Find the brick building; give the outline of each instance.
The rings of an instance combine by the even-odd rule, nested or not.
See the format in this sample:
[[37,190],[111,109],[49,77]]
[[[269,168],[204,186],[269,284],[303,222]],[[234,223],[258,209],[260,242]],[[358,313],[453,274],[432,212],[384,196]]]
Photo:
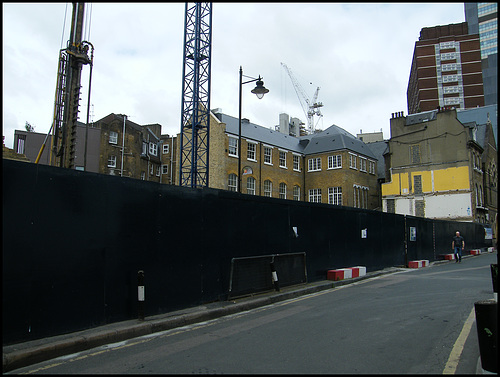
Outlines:
[[[381,186],[383,207],[384,212],[404,214],[435,219],[450,219],[492,224],[497,212],[497,153],[492,124],[489,120],[484,123],[477,121],[468,121],[455,109],[440,109],[404,116],[398,113],[391,120],[391,135],[387,154],[387,166],[390,171],[390,179]],[[473,119],[481,119],[476,113]]]
[[408,114],[412,114],[432,110],[440,107],[453,106],[457,108],[471,108],[484,105],[483,79],[482,72],[480,44],[479,34],[468,34],[467,22],[426,28],[421,29],[419,40],[415,44],[414,52],[407,91]]
[[[366,144],[341,128],[333,125],[325,130],[314,134],[297,137],[253,124],[247,119],[242,119],[241,143],[242,158],[241,163],[241,192],[246,194],[268,196],[279,198],[332,204],[372,209],[379,208],[377,174],[377,158]],[[209,187],[238,191],[238,153],[239,131],[238,119],[225,114],[215,109],[210,124],[210,143],[209,150],[210,156]]]
[[[170,177],[167,170],[163,173],[163,165],[170,163],[169,155],[162,155],[163,143],[168,143],[172,138],[167,135],[161,135],[161,124],[139,125],[127,119],[124,115],[112,113],[86,128],[85,123],[77,122],[75,152],[75,169],[110,175],[120,175],[127,177],[160,182],[164,179],[170,184]],[[46,137],[46,134],[16,130],[14,136],[14,147],[17,153],[25,154],[30,161],[34,162]],[[51,150],[52,135],[50,135],[45,148],[38,163],[48,165],[55,165],[54,154]],[[87,155],[85,159],[85,140],[87,134]]]

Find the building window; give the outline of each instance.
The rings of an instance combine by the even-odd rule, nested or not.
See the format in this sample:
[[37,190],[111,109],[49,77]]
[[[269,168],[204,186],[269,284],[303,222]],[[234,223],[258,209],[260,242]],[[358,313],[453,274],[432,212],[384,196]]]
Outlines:
[[272,148],[270,147],[266,147],[265,145],[264,150],[264,163],[273,165],[272,164]]
[[293,191],[293,200],[298,201],[300,201],[300,186],[296,186],[298,185],[294,186]]
[[238,157],[238,139],[231,137],[229,137],[229,147],[228,152],[230,157],[231,156]]
[[15,151],[19,154],[24,154],[25,152],[25,146],[26,136],[24,135],[18,135],[17,147],[17,151]]
[[310,189],[309,192],[309,202],[317,203],[321,203],[321,189]]
[[279,151],[279,166],[283,168],[286,168],[286,152],[282,151]]
[[147,142],[143,142],[142,147],[142,155],[145,155],[143,156],[147,155],[147,153],[148,147]]
[[414,178],[414,193],[417,194],[422,194],[422,176],[420,175],[415,175]]
[[228,179],[228,190],[231,191],[237,191],[237,178],[236,174],[232,173],[233,174],[229,174]]
[[169,165],[166,164],[162,165],[162,174],[168,174],[168,166]]
[[420,150],[420,146],[418,145],[411,145],[410,148],[409,153],[410,151],[410,162],[413,164],[420,164],[421,160]]
[[331,156],[328,156],[328,169],[332,169],[341,168],[342,166],[342,156],[340,155],[335,155]]
[[321,158],[317,157],[319,158],[314,158],[308,159],[308,171],[320,171],[321,169]]
[[293,155],[293,169],[296,171],[300,171],[300,156],[298,155]]
[[157,166],[156,172],[156,176],[160,177],[158,176],[160,176],[161,167],[159,166]]
[[287,185],[284,183],[280,183],[279,186],[279,198],[283,199],[287,199],[286,198]]
[[328,202],[329,204],[338,205],[342,205],[342,187],[331,187],[329,188],[328,189]]
[[149,151],[150,155],[155,156],[157,156],[157,149],[158,147],[156,143],[150,142],[149,145]]
[[387,213],[395,213],[395,199],[387,199]]
[[117,144],[118,140],[118,133],[114,131],[110,131],[109,138],[109,143],[112,144]]
[[356,165],[356,161],[357,155],[353,154],[350,153],[349,156],[350,168],[357,169]]
[[247,143],[247,159],[249,160],[256,161],[256,144],[248,142]]
[[416,200],[415,203],[415,216],[420,217],[425,217],[425,204],[424,200]]
[[365,210],[368,206],[368,189],[367,187],[363,187],[356,185],[353,186],[354,202],[354,207],[357,208],[365,208]]
[[164,154],[168,154],[169,152],[169,144],[163,144],[163,146],[162,153]]
[[375,162],[373,161],[369,161],[369,173],[371,174],[375,174]]
[[143,170],[141,173],[141,180],[145,180],[145,173]]
[[247,194],[254,195],[255,195],[255,190],[256,182],[255,178],[251,177],[248,177],[247,180]]
[[108,158],[108,167],[112,168],[116,168],[116,156],[110,155]]
[[271,197],[272,195],[272,182],[270,180],[266,180],[265,182],[264,180],[264,196]]
[[155,165],[151,164],[150,169],[150,175],[153,176],[154,172],[154,166]]
[[367,170],[367,160],[365,158],[361,158],[360,156],[360,171],[366,172]]

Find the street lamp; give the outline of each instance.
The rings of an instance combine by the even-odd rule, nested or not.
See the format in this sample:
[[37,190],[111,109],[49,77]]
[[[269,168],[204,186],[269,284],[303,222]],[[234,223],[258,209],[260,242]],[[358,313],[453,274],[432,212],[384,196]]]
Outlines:
[[[270,91],[266,88],[265,89],[261,76],[255,78],[243,75],[242,67],[240,65],[239,76],[239,126],[238,149],[238,177],[237,192],[241,193],[241,134],[242,112],[242,85],[247,83],[256,82],[256,87],[250,92],[255,93],[258,99],[262,99],[265,94]],[[243,77],[252,79],[243,83]]]

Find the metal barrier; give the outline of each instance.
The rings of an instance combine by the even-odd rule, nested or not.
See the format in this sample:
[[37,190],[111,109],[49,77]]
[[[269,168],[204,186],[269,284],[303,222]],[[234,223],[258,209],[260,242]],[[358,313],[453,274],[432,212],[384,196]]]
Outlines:
[[232,298],[244,296],[275,289],[279,291],[279,287],[283,287],[307,282],[306,259],[306,253],[277,254],[248,257],[231,258],[230,283],[228,297]]

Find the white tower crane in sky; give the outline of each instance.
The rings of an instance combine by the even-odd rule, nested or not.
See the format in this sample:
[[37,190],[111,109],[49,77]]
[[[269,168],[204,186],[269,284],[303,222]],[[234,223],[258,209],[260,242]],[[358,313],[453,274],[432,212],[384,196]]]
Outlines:
[[280,63],[287,72],[291,80],[300,102],[307,119],[307,129],[310,134],[314,133],[315,131],[314,114],[320,117],[324,116],[321,113],[320,108],[324,105],[320,102],[317,102],[317,98],[319,93],[320,87],[317,88],[311,101],[304,90],[293,74],[291,70],[285,63]]

